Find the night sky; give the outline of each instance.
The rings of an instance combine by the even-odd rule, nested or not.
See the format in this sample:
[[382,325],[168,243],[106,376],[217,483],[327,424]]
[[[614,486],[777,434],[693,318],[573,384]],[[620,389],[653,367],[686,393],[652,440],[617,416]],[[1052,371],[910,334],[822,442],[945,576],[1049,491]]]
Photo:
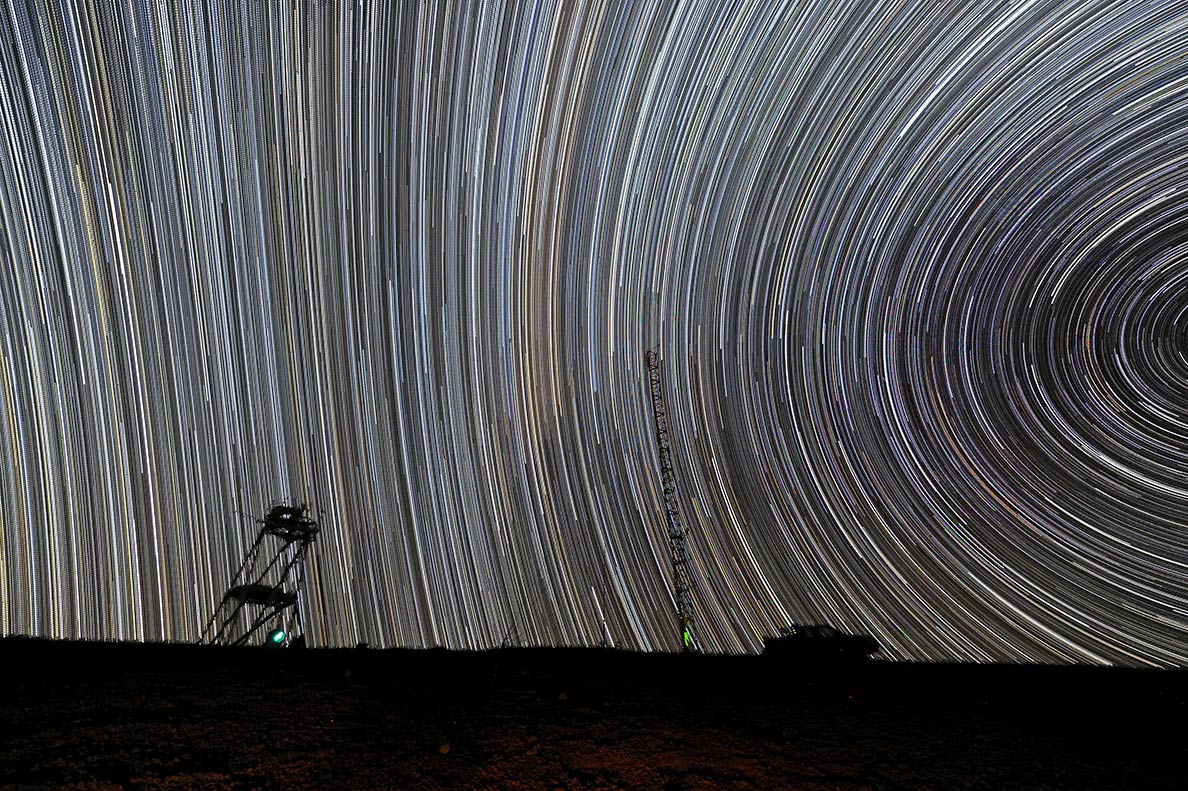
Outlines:
[[323,512],[303,607],[312,645],[492,647],[509,638],[526,645],[616,645],[653,651],[679,648],[644,351],[659,347],[694,580],[695,629],[706,651],[758,651],[761,636],[792,622],[827,622],[877,638],[887,658],[1181,665],[1188,653],[1188,2],[543,1],[395,3],[7,0],[0,13],[0,622],[3,633],[132,640],[195,640],[235,571],[269,501],[297,497]]

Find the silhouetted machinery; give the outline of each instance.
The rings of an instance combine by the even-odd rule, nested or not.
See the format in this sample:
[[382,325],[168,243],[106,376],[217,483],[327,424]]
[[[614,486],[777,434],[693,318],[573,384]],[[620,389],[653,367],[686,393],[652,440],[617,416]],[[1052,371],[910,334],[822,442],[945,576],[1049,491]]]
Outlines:
[[[248,550],[232,582],[205,628],[199,642],[222,645],[242,645],[252,641],[254,635],[265,633],[266,637],[261,642],[266,645],[284,645],[290,642],[290,634],[294,634],[293,644],[304,645],[304,639],[298,602],[305,578],[305,561],[320,530],[318,522],[312,518],[306,505],[277,503],[272,505],[263,519],[257,519],[260,529],[256,539]],[[271,554],[264,551],[268,537],[273,538]]]
[[656,350],[648,350],[646,354],[662,488],[668,527],[668,534],[673,583],[673,593],[683,650],[689,652],[699,652],[700,648],[692,626],[692,613],[687,542],[688,529],[684,525],[677,498],[675,476],[671,460],[667,414],[661,386],[659,357]]
[[846,634],[831,626],[823,624],[809,624],[780,628],[778,636],[764,638],[764,655],[807,661],[846,661],[865,660],[879,651],[879,645],[873,638],[863,635]]

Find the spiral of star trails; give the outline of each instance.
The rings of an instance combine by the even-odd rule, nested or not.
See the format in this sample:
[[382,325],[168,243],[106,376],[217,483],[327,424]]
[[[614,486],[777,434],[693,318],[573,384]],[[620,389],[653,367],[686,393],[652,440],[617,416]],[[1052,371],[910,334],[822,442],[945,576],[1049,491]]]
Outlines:
[[0,625],[4,633],[128,640],[195,640],[255,536],[250,517],[278,498],[298,498],[321,508],[324,526],[301,605],[312,645],[491,647],[505,641],[673,650],[679,646],[644,351],[660,347],[680,501],[689,525],[695,628],[707,651],[758,651],[762,636],[792,622],[826,622],[877,638],[886,658],[1184,665],[1188,652],[1188,1],[905,2],[792,0],[389,2],[3,0],[0,15]]

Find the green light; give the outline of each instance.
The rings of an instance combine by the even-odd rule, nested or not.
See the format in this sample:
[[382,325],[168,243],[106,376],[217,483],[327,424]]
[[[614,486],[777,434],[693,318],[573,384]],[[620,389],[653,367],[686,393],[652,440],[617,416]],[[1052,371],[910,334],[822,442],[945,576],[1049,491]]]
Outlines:
[[269,633],[268,641],[273,644],[280,644],[284,642],[287,636],[286,631],[282,628],[278,628]]

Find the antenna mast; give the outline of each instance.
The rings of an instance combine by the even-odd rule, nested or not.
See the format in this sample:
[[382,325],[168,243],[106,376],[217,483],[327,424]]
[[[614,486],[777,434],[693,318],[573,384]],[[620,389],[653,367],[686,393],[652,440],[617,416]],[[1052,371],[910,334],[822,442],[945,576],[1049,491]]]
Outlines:
[[692,613],[687,542],[688,530],[684,524],[677,500],[674,470],[672,466],[667,414],[661,386],[659,354],[653,349],[646,352],[658,455],[668,530],[669,546],[673,578],[673,593],[683,650],[687,652],[699,652],[700,648],[693,634],[691,617]]

